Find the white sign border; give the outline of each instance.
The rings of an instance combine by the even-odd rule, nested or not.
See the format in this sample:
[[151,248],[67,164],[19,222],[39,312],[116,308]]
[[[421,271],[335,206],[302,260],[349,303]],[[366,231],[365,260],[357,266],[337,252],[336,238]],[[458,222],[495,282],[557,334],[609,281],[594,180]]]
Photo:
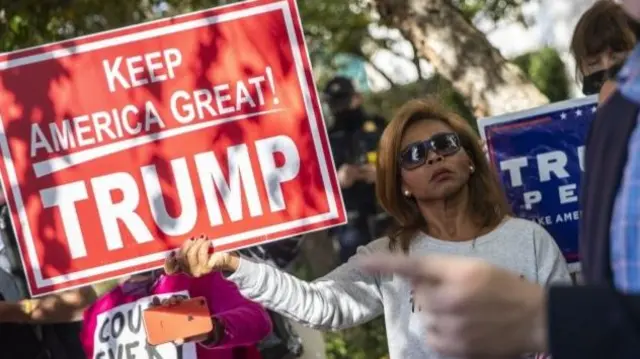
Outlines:
[[592,95],[586,97],[571,99],[537,107],[530,109],[505,114],[491,117],[482,118],[477,121],[478,130],[482,140],[486,141],[486,128],[492,125],[506,123],[526,117],[532,117],[547,114],[545,113],[553,112],[572,107],[583,106],[592,103],[597,103],[597,95]]
[[[287,0],[277,2],[217,15],[121,36],[48,52],[0,62],[0,69],[6,69],[92,51],[123,44],[138,41],[235,20],[275,11],[282,12],[289,38],[297,75],[301,89],[309,88],[303,61],[301,47],[297,38],[291,10]],[[170,251],[165,251],[53,277],[45,279],[42,274],[42,266],[38,260],[34,242],[18,183],[17,176],[11,155],[4,125],[0,122],[0,150],[3,156],[11,189],[15,199],[19,218],[36,283],[37,289],[62,284],[71,281],[89,278],[107,272],[111,272],[146,264],[166,258]],[[275,233],[339,218],[336,195],[331,184],[330,175],[322,145],[321,135],[328,136],[319,131],[312,96],[303,90],[304,104],[320,166],[320,170],[325,192],[329,205],[329,212],[216,239],[216,244],[221,245],[256,237],[265,236]],[[30,281],[28,279],[29,292],[35,297],[89,285],[85,283],[36,294],[32,290]],[[338,199],[344,209],[343,200],[338,188]],[[20,251],[22,266],[26,268],[22,252]],[[329,164],[335,164],[331,154]],[[121,277],[113,276],[100,281]],[[7,191],[4,185],[3,189],[6,199]],[[316,106],[320,105],[316,95]],[[191,16],[199,12],[183,15]],[[308,51],[303,42],[304,50]],[[154,22],[141,24],[148,25]],[[8,200],[7,205],[12,206]],[[280,239],[275,237],[272,241]]]
[[[598,94],[585,97],[567,100],[526,110],[485,118],[478,120],[478,131],[483,141],[487,141],[486,133],[487,128],[493,125],[498,124],[507,123],[515,120],[519,120],[526,117],[532,117],[546,114],[546,113],[559,111],[564,109],[592,104],[597,106]],[[573,263],[569,263],[568,266],[571,273],[581,272],[581,262],[577,262]],[[488,151],[487,153],[487,160],[491,162]]]

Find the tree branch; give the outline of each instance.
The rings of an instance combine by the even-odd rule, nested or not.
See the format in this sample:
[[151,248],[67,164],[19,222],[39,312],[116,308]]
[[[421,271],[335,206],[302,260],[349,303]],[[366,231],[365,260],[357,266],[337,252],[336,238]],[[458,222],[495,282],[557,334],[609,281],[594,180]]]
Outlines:
[[418,76],[419,81],[420,80],[424,79],[424,75],[420,65],[420,59],[421,59],[417,48],[414,42],[413,41],[409,41],[412,47],[413,53],[413,57],[412,61],[415,65]]
[[426,58],[437,72],[450,81],[459,93],[469,99],[474,108],[491,115],[496,115],[526,109],[548,103],[548,99],[535,86],[515,65],[505,60],[497,49],[491,45],[484,34],[471,24],[449,0],[371,0],[383,25],[399,30],[403,37],[412,43],[420,56]]
[[363,59],[379,74],[389,83],[391,87],[393,87],[397,85],[393,79],[383,71],[380,67],[373,63],[371,56],[368,55],[363,52],[361,48],[357,48],[359,49],[354,49],[354,51],[350,51],[349,53],[355,56],[359,57]]
[[[381,49],[387,50],[395,55],[404,59],[408,61],[412,61],[414,60],[410,57],[402,53],[395,49],[394,49],[390,46],[390,42],[396,41],[398,40],[387,38],[380,38],[376,39],[373,39],[373,43],[378,47]],[[414,48],[414,54],[416,54],[417,53]]]
[[397,85],[393,79],[388,75],[378,66],[369,58],[365,58],[368,64],[379,74],[389,83],[391,87],[395,87]]
[[408,39],[403,39],[408,42],[409,42],[412,48],[413,53],[413,57],[410,57],[390,47],[389,44],[390,41],[396,41],[398,40],[387,38],[375,39],[374,43],[379,47],[390,52],[396,56],[413,63],[416,69],[418,75],[418,79],[421,80],[425,78],[425,75],[420,65],[420,60],[424,59],[424,57],[421,57],[419,52],[413,41],[409,41]]

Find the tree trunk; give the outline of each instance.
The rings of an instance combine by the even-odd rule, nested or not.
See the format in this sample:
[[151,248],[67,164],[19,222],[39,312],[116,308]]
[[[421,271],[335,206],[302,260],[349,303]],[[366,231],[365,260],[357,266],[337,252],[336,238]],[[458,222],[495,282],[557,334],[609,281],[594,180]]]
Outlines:
[[458,92],[469,100],[474,112],[480,116],[492,116],[530,108],[548,103],[548,99],[544,96],[517,66],[504,59],[498,50],[491,45],[484,34],[467,21],[461,13],[447,0],[371,0],[373,7],[379,14],[382,24],[398,29],[407,40],[411,42],[421,56],[428,60],[438,73],[450,81]]

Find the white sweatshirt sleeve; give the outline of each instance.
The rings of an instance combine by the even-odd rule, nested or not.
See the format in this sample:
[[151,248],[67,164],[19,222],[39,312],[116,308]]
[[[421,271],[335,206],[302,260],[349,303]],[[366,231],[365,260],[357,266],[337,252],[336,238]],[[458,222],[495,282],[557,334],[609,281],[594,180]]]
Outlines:
[[241,293],[248,298],[295,321],[316,329],[329,330],[337,330],[355,326],[368,321],[378,316],[383,312],[382,295],[380,289],[380,276],[361,271],[357,265],[357,260],[388,245],[387,238],[377,240],[364,247],[359,248],[357,254],[348,261],[325,276],[313,282],[307,282],[264,263],[258,263],[245,258],[241,258],[238,270],[226,278],[237,284]]

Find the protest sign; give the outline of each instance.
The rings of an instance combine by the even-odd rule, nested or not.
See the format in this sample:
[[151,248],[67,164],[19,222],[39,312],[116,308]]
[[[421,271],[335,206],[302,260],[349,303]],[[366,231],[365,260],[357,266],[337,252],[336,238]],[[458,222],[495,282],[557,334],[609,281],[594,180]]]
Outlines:
[[203,233],[213,238],[218,251],[246,247],[344,223],[346,219],[304,41],[295,0],[260,0],[241,3],[52,44],[0,56],[0,149],[4,158],[0,170],[32,296],[39,295],[159,267],[167,254],[189,236]]
[[489,160],[499,172],[500,177],[516,216],[532,220],[544,226],[556,241],[568,262],[572,271],[579,271],[578,238],[578,223],[580,216],[578,198],[580,178],[584,168],[584,145],[589,127],[596,111],[597,99],[594,95],[590,97],[561,102],[525,111],[484,119],[478,122],[481,136],[487,143]]
[[189,297],[187,290],[179,292],[160,294],[142,298],[134,302],[124,304],[97,315],[93,344],[93,359],[109,359],[113,358],[130,359],[140,358],[159,359],[197,359],[195,343],[186,343],[180,346],[170,343],[154,346],[148,344],[146,332],[142,315],[144,310],[150,306],[153,298],[157,297],[161,301],[177,295]]

